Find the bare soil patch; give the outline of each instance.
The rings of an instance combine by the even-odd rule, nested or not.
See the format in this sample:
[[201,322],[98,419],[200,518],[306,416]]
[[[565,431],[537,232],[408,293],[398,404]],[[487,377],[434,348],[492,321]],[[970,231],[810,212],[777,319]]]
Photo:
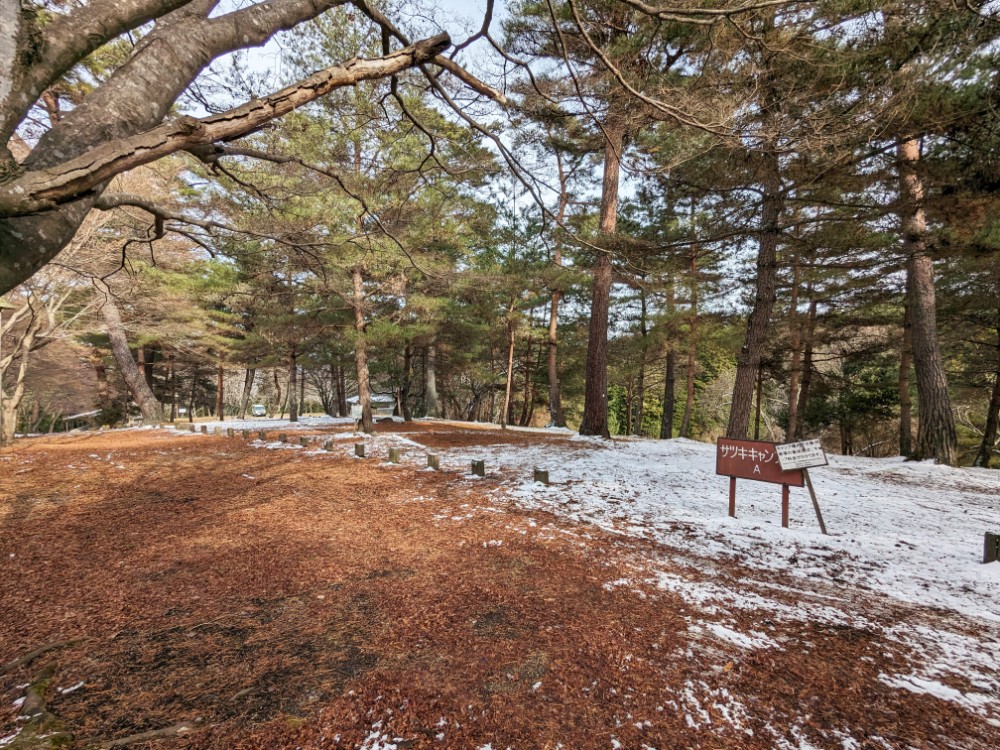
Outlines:
[[[189,722],[198,728],[178,739],[159,739],[132,747],[239,748],[508,748],[610,748],[615,740],[626,748],[772,748],[776,731],[797,747],[801,738],[827,748],[831,729],[871,739],[869,747],[994,748],[999,730],[946,701],[891,688],[878,679],[891,648],[863,626],[747,622],[782,642],[782,649],[742,650],[711,643],[689,629],[689,608],[677,595],[650,587],[641,594],[606,584],[635,573],[636,560],[651,545],[492,502],[486,495],[496,483],[301,451],[255,449],[241,440],[135,431],[32,441],[2,455],[0,482],[0,665],[50,643],[66,644],[0,675],[0,738],[19,731],[17,697],[43,667],[52,671],[46,704],[79,746]],[[420,426],[419,442],[433,447],[547,439],[526,433]],[[873,605],[871,614],[889,621],[913,615],[912,609]],[[735,580],[754,574],[734,566],[718,572]],[[896,670],[908,656],[893,642],[891,662]]]

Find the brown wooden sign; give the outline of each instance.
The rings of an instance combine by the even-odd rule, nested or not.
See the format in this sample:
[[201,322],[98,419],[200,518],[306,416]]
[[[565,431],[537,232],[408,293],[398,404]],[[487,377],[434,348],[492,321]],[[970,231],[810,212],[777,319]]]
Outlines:
[[717,452],[716,473],[730,477],[756,480],[791,486],[804,487],[803,471],[799,469],[784,471],[780,466],[775,443],[763,441],[719,438],[717,442]]

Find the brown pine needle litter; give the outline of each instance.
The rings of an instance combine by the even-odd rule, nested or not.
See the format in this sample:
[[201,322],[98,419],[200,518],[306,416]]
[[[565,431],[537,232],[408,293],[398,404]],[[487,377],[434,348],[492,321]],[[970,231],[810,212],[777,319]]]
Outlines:
[[[0,677],[0,739],[15,736],[23,687],[46,665],[55,668],[46,704],[80,747],[189,723],[194,730],[131,745],[135,747],[234,748],[659,748],[848,747],[836,737],[853,737],[857,747],[990,748],[1000,747],[1000,728],[948,701],[891,687],[878,677],[907,663],[907,651],[863,626],[770,620],[745,610],[718,623],[742,632],[762,631],[780,647],[741,649],[691,627],[691,604],[652,585],[613,586],[609,582],[636,576],[652,553],[681,577],[705,576],[683,562],[698,551],[674,550],[495,501],[496,479],[471,483],[454,474],[422,471],[416,462],[391,467],[338,454],[261,450],[237,438],[180,436],[147,430],[32,440],[2,454],[0,475],[0,663],[15,665]],[[544,436],[439,426],[382,426],[434,448],[547,440]],[[868,599],[859,591],[855,607],[880,624],[936,616],[932,611]],[[729,586],[781,585],[782,576],[720,563],[713,570]],[[47,644],[60,644],[28,660],[15,661]],[[796,607],[796,593],[770,593]]]

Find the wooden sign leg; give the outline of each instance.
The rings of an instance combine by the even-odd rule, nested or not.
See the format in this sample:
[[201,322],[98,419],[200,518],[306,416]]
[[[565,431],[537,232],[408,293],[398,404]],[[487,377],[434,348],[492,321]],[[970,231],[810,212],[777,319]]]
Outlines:
[[736,517],[736,477],[732,476],[730,477],[729,496],[729,517]]
[[782,528],[789,528],[789,485],[785,484],[782,484]]
[[807,469],[803,469],[803,473],[806,483],[822,534],[828,535],[815,492]]

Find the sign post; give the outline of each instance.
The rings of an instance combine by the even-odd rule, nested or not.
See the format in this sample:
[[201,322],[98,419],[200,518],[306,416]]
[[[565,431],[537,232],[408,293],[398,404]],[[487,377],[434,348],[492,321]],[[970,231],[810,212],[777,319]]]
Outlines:
[[778,460],[777,444],[764,441],[721,438],[717,442],[717,460],[716,473],[730,477],[729,508],[729,516],[736,517],[736,479],[741,478],[774,483],[782,485],[782,526],[787,528],[789,523],[789,486],[803,487],[805,480],[801,469],[785,469]]
[[811,480],[808,472],[809,468],[828,465],[828,460],[819,440],[812,440],[775,446],[780,464],[785,469],[801,469],[821,531],[824,535],[828,534]]

